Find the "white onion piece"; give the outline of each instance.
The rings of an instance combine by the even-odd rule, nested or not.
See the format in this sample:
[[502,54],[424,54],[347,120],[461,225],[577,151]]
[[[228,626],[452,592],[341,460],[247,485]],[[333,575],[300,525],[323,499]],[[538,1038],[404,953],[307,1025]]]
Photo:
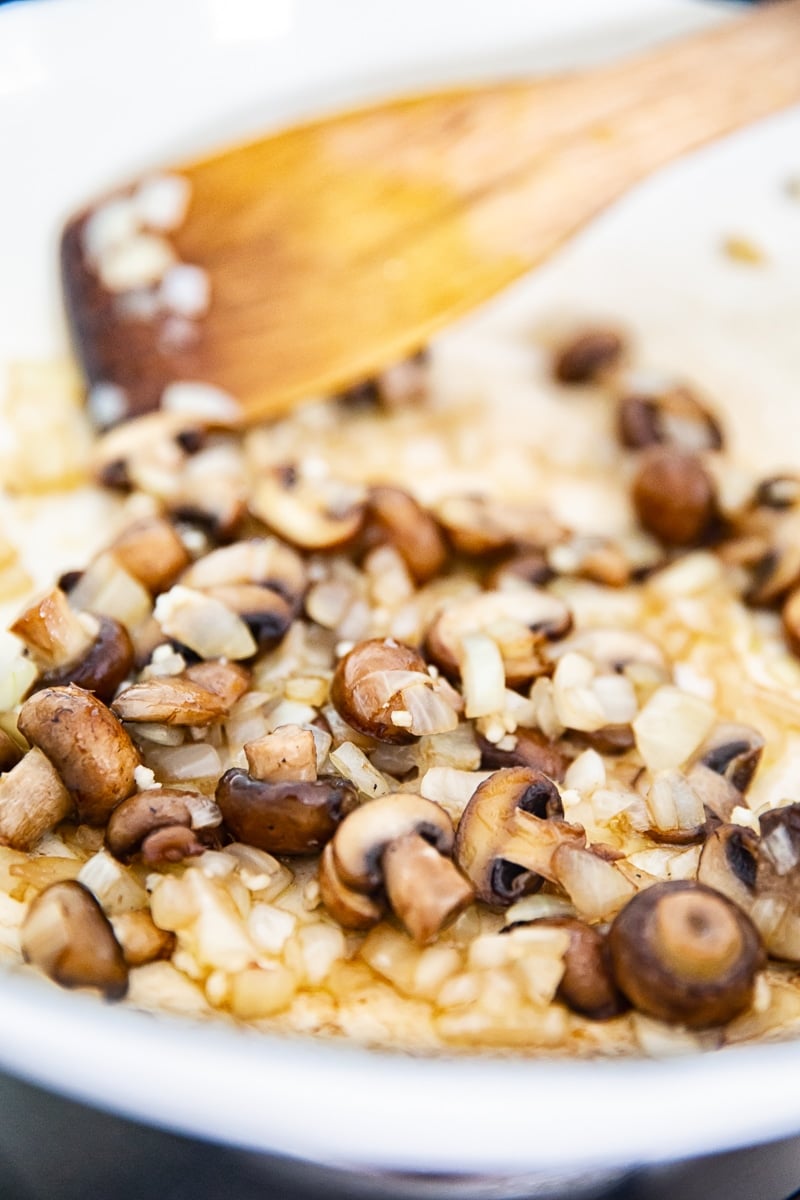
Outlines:
[[245,622],[222,602],[197,591],[178,585],[158,597],[155,608],[155,617],[165,634],[176,639],[206,659],[224,657],[232,661],[248,658],[256,653],[256,644]]
[[410,714],[409,732],[418,736],[439,734],[453,730],[459,725],[458,715],[438,691],[424,683],[403,688],[401,694],[404,709]]
[[473,718],[490,715],[503,710],[505,698],[505,670],[501,653],[497,643],[483,632],[465,635],[461,640],[461,659],[460,666],[467,718]]
[[151,611],[151,598],[146,589],[120,565],[112,553],[108,552],[100,555],[88,566],[70,593],[70,603],[74,608],[113,618],[130,630],[135,630],[147,620]]
[[715,708],[699,697],[683,692],[670,684],[659,688],[653,693],[632,724],[637,747],[647,767],[652,771],[679,766],[686,761],[705,739],[716,719]]
[[590,851],[563,845],[556,850],[553,859],[553,867],[558,881],[567,893],[581,916],[590,922],[609,918],[630,899],[636,890],[613,865]]
[[330,761],[343,777],[351,782],[363,795],[372,798],[388,794],[391,789],[382,774],[375,769],[366,756],[354,743],[345,741],[329,754]]
[[84,863],[78,875],[78,881],[91,891],[107,914],[115,915],[145,907],[147,903],[147,896],[145,890],[133,874],[106,851],[101,850]]
[[170,781],[182,781],[212,779],[218,778],[222,772],[222,766],[219,755],[214,747],[203,743],[192,743],[175,747],[154,748],[147,755],[148,764],[160,775]]
[[487,771],[460,770],[444,766],[435,766],[426,771],[419,783],[420,794],[425,798],[440,804],[454,820],[458,820],[478,786],[494,772]]

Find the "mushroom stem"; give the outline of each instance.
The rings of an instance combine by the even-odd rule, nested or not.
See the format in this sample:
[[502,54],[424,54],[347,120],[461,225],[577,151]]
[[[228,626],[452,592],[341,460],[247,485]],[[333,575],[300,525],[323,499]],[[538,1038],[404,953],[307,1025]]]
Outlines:
[[0,777],[0,843],[21,850],[30,850],[45,833],[61,822],[72,811],[72,801],[55,768],[41,750],[33,748],[13,769]]
[[96,618],[86,615],[80,616],[72,610],[65,594],[60,588],[54,588],[24,611],[9,629],[23,641],[31,657],[41,672],[50,671],[78,661],[88,652],[98,634],[98,623]]
[[518,808],[507,827],[508,835],[502,846],[502,858],[513,864],[531,871],[552,882],[557,882],[552,860],[556,850],[564,844],[579,848],[585,847],[585,833],[582,828],[558,819],[541,819]]
[[408,932],[418,944],[425,945],[432,941],[446,924],[453,919],[470,903],[474,894],[473,889],[451,860],[443,856],[419,834],[410,833],[390,843],[383,855],[384,884],[391,907]]

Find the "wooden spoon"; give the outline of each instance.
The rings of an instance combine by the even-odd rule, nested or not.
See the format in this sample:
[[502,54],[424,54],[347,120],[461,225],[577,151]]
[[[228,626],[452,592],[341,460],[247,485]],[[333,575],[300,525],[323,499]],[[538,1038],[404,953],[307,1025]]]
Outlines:
[[[188,213],[169,241],[180,262],[200,266],[211,286],[208,312],[195,318],[152,309],[153,289],[113,293],[104,286],[86,249],[87,210],[68,224],[61,243],[64,289],[77,349],[89,383],[118,385],[95,391],[95,416],[103,424],[151,410],[171,381],[196,381],[214,385],[235,397],[246,420],[278,415],[305,397],[339,391],[421,346],[437,331],[537,263],[638,180],[690,149],[800,100],[800,0],[788,0],[705,32],[661,47],[631,61],[583,74],[414,96],[301,125],[169,170],[191,185]],[[680,215],[659,235],[680,238]]]

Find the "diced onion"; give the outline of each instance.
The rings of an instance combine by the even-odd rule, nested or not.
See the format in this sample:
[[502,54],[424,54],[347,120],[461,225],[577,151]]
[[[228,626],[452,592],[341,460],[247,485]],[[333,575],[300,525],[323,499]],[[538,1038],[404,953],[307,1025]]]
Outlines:
[[686,761],[705,739],[716,719],[715,709],[704,700],[668,685],[660,687],[653,693],[632,724],[638,750],[650,771],[679,766]]
[[502,656],[496,642],[484,633],[466,634],[461,640],[461,671],[463,691],[466,704],[466,715],[470,718],[486,716],[503,710],[505,697],[505,671]]

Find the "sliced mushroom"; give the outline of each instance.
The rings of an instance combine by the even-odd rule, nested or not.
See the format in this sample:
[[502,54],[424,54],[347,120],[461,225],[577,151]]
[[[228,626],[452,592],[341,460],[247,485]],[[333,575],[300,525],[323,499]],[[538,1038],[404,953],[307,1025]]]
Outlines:
[[31,904],[21,929],[21,947],[25,960],[40,968],[49,978],[66,988],[97,988],[108,999],[122,999],[128,988],[128,968],[112,927],[99,904],[90,891],[76,880],[55,883],[44,889]]
[[[744,569],[749,580],[744,593],[748,605],[765,606],[780,603],[800,582],[800,510],[783,491],[774,497],[770,488],[765,496],[759,488],[753,505],[736,521],[734,536],[722,545],[720,553],[726,563]],[[780,503],[781,494],[786,498],[787,503]]]
[[503,658],[507,684],[513,688],[550,669],[544,658],[544,646],[547,641],[561,638],[569,632],[572,624],[571,612],[563,601],[550,593],[534,588],[487,592],[448,604],[437,615],[427,633],[426,651],[440,669],[452,680],[459,677],[463,638],[470,634],[488,632],[498,644]]
[[626,1002],[615,983],[610,963],[606,936],[596,928],[576,918],[567,916],[541,917],[528,924],[563,930],[569,935],[569,943],[564,958],[564,971],[556,996],[573,1011],[594,1020],[605,1020],[613,1018],[625,1010]]
[[304,855],[318,852],[331,838],[345,817],[357,804],[357,794],[351,785],[339,777],[323,776],[312,782],[288,781],[274,783],[253,778],[241,768],[232,768],[223,775],[217,787],[216,798],[226,826],[238,841],[275,854]]
[[758,932],[749,917],[723,895],[703,885],[685,881],[658,883],[636,894],[615,919],[609,933],[609,947],[613,970],[618,986],[636,1008],[659,1019],[698,1028],[724,1024],[748,1007],[752,1000],[756,974],[766,962]]
[[625,342],[618,332],[611,329],[598,328],[585,330],[573,336],[556,350],[553,365],[553,375],[558,382],[570,385],[595,383],[619,364],[625,352]]
[[20,762],[23,756],[23,750],[11,736],[4,730],[0,728],[0,773],[4,773],[9,771]]
[[155,595],[169,588],[189,565],[190,557],[186,547],[172,524],[160,517],[151,517],[136,522],[126,528],[111,544],[109,548],[128,573],[140,582],[151,594]]
[[477,733],[477,740],[481,755],[480,770],[496,770],[507,767],[520,766],[540,772],[558,782],[562,782],[569,762],[567,757],[559,747],[537,731],[521,728],[516,731],[516,744],[512,750],[503,750]]
[[388,541],[399,553],[416,583],[423,584],[436,576],[442,568],[447,556],[447,548],[437,522],[408,492],[395,486],[382,485],[370,487],[367,497],[367,514],[364,534],[367,548]]
[[571,575],[597,582],[609,587],[621,587],[629,581],[633,567],[622,546],[613,539],[596,535],[574,534],[549,549],[547,561],[554,574],[565,576]]
[[299,605],[307,587],[307,574],[304,562],[296,551],[276,537],[250,539],[215,549],[198,560],[183,574],[181,582],[184,586],[201,590],[217,587],[251,583],[270,588],[292,603],[295,608]]
[[183,413],[159,411],[119,425],[105,433],[97,440],[93,448],[92,467],[97,478],[107,486],[130,487],[140,482],[144,473],[155,468],[175,473],[187,456],[183,440],[187,433],[202,434],[205,428],[203,424]]
[[72,685],[66,687],[47,688],[35,694],[23,704],[17,725],[28,742],[42,750],[52,762],[75,802],[80,820],[90,824],[104,824],[112,810],[135,790],[134,769],[140,765],[139,757],[127,733],[109,709],[90,693]]
[[251,684],[250,672],[240,664],[223,660],[209,659],[189,666],[183,673],[183,678],[211,692],[220,697],[228,711],[245,695]]
[[176,945],[175,933],[158,929],[147,910],[135,910],[114,915],[109,918],[114,934],[121,947],[125,961],[129,967],[136,967],[147,963],[170,958]]
[[704,843],[698,863],[697,881],[721,893],[746,912],[751,910],[755,896],[759,847],[759,836],[750,828],[732,824],[721,824],[710,831]]
[[207,589],[206,594],[226,605],[230,610],[238,615],[247,627],[260,650],[270,649],[278,644],[288,632],[295,614],[294,605],[282,595],[269,587],[252,584],[217,586]]
[[155,676],[149,679],[131,686],[121,692],[111,706],[112,711],[122,721],[134,723],[142,722],[175,726],[206,726],[224,719],[228,709],[225,698],[182,676]]
[[261,473],[254,482],[250,503],[251,511],[272,530],[291,544],[305,550],[327,550],[339,547],[352,540],[362,527],[365,511],[363,496],[357,489],[329,479],[304,478],[293,465]]
[[741,804],[758,767],[765,743],[763,736],[751,726],[732,723],[720,723],[713,728],[712,732],[696,753],[687,769],[687,779],[709,812],[722,821],[729,820],[733,808]]
[[723,444],[723,436],[720,424],[689,388],[680,384],[657,393],[633,392],[622,397],[618,403],[617,418],[619,438],[624,446],[634,449],[640,449],[653,445],[665,445],[690,453],[720,450]]
[[330,841],[323,850],[319,866],[319,876],[320,897],[326,909],[344,928],[356,930],[366,930],[372,927],[382,919],[385,911],[385,904],[382,896],[372,896],[348,887],[341,879],[336,868],[332,844]]
[[555,544],[563,538],[565,530],[548,511],[538,506],[526,506],[509,504],[481,495],[465,495],[446,496],[434,506],[434,513],[454,549],[461,554],[478,557],[515,546],[541,549]]
[[0,844],[20,850],[30,850],[46,832],[58,825],[72,811],[73,803],[55,768],[43,752],[34,747],[10,770],[0,776]]
[[798,882],[800,878],[800,804],[796,803],[779,807],[762,813],[759,820],[761,833],[757,860],[755,898],[750,912],[771,956],[794,963],[800,962],[800,901],[798,897]]
[[659,446],[643,451],[632,486],[632,499],[641,526],[667,546],[678,547],[699,544],[709,535],[717,515],[717,502],[714,482],[698,456]]
[[433,683],[424,660],[415,650],[392,639],[372,639],[359,643],[338,662],[331,684],[330,695],[332,704],[343,719],[353,728],[364,734],[385,742],[406,743],[415,740],[416,735],[410,730],[411,718],[403,693],[405,689],[420,686],[428,689]]
[[569,742],[578,747],[588,747],[595,750],[600,754],[612,756],[625,754],[635,746],[635,737],[632,727],[628,724],[613,724],[604,726],[596,730],[590,731],[569,730]]
[[526,586],[542,587],[552,580],[554,573],[544,553],[533,551],[515,555],[494,567],[486,579],[486,587],[490,590],[512,590],[517,587]]
[[292,724],[287,724],[256,740],[245,744],[244,749],[248,763],[249,773],[252,778],[272,782],[294,781],[299,782],[314,782],[317,777],[316,743],[312,730]]
[[[218,807],[207,797],[197,792],[164,787],[152,787],[131,796],[122,802],[109,817],[105,838],[108,849],[116,858],[125,861],[133,857],[155,832],[179,827],[192,833],[194,842],[199,844],[222,823],[222,814]],[[200,844],[198,853],[208,847]]]
[[434,939],[442,927],[466,907],[473,897],[473,890],[449,857],[454,843],[453,827],[449,817],[437,804],[412,793],[394,793],[373,800],[350,813],[338,828],[332,843],[332,860],[336,875],[346,888],[372,896],[384,889],[391,907],[412,937],[421,945]]
[[36,687],[61,686],[71,683],[94,692],[105,702],[112,697],[132,666],[134,653],[130,637],[123,625],[110,617],[75,612],[71,607],[64,592],[57,587],[29,607],[12,625],[10,631],[20,637],[40,672]]
[[477,897],[492,906],[505,907],[540,887],[546,878],[553,878],[552,857],[558,847],[563,844],[581,847],[586,843],[583,828],[563,822],[563,806],[556,784],[541,772],[523,767],[509,767],[497,771],[478,787],[464,810],[456,835],[455,860],[476,889]]
[[624,673],[628,667],[646,668],[653,673],[653,681],[667,682],[669,675],[668,666],[663,652],[657,644],[645,635],[635,631],[600,627],[575,631],[561,641],[555,642],[547,648],[548,655],[554,662],[566,654],[576,652],[589,659],[598,670],[610,673]]

